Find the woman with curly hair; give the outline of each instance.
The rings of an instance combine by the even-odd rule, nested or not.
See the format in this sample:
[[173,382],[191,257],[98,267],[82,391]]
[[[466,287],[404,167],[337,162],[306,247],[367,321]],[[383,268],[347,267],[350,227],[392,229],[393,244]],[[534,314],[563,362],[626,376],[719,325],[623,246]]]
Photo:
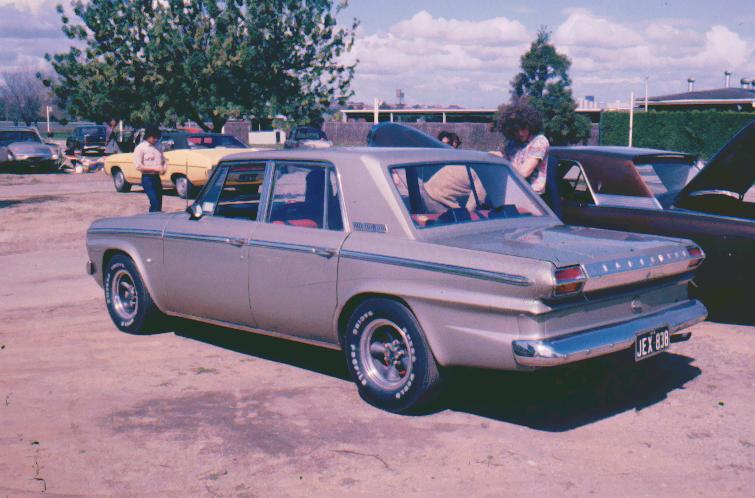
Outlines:
[[547,138],[541,134],[542,126],[542,118],[538,110],[528,103],[526,99],[520,99],[509,104],[499,107],[496,129],[500,130],[504,136],[505,140],[503,151],[494,151],[490,153],[508,159],[512,165],[528,182],[536,193],[541,195],[545,192],[549,144]]

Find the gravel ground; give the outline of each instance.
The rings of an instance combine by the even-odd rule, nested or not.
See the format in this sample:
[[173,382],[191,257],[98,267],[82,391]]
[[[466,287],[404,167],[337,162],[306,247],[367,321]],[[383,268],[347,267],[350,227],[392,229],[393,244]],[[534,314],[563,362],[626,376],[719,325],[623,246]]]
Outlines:
[[[0,175],[0,496],[102,496],[378,496],[751,496],[755,485],[755,326],[707,322],[694,326],[692,341],[673,345],[671,352],[636,365],[622,357],[609,357],[557,370],[520,374],[454,370],[442,407],[428,416],[408,417],[386,414],[362,402],[348,379],[339,353],[235,331],[178,321],[173,332],[138,337],[118,332],[106,312],[101,289],[85,273],[84,231],[94,218],[147,211],[144,193],[117,194],[103,173],[81,175]],[[166,210],[183,209],[184,201],[170,196],[165,199]]]

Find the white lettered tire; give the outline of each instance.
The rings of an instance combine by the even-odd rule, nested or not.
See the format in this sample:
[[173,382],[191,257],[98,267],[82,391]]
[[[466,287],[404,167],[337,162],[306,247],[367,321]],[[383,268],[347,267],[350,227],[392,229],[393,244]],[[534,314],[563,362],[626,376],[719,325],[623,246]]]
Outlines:
[[410,310],[402,303],[390,299],[372,298],[364,301],[352,313],[343,336],[343,345],[349,370],[362,398],[369,403],[382,409],[396,413],[405,413],[417,411],[427,407],[440,392],[441,378],[438,366],[428,345],[420,325]]
[[115,325],[122,331],[134,334],[139,334],[151,332],[161,314],[152,299],[132,259],[124,254],[115,254],[107,263],[105,267],[103,284],[107,309]]

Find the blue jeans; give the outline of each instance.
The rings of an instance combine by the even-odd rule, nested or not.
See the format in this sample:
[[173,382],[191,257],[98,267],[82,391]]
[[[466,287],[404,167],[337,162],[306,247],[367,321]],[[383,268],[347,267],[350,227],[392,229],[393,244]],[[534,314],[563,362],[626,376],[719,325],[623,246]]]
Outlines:
[[160,212],[162,208],[162,189],[160,175],[146,174],[142,174],[141,184],[149,200],[150,205],[149,212]]

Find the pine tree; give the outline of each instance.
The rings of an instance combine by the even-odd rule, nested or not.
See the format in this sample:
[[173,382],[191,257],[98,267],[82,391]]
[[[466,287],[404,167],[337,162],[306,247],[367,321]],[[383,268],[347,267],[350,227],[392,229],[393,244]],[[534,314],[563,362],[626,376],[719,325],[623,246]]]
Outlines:
[[576,104],[573,99],[569,74],[571,62],[567,56],[558,53],[550,40],[550,32],[544,27],[538,31],[536,40],[532,43],[529,50],[521,58],[521,72],[515,76],[511,83],[511,91],[512,101],[526,96],[530,103],[542,113],[544,127],[544,134],[554,146],[580,142],[589,137],[591,125],[588,119],[576,113]]

